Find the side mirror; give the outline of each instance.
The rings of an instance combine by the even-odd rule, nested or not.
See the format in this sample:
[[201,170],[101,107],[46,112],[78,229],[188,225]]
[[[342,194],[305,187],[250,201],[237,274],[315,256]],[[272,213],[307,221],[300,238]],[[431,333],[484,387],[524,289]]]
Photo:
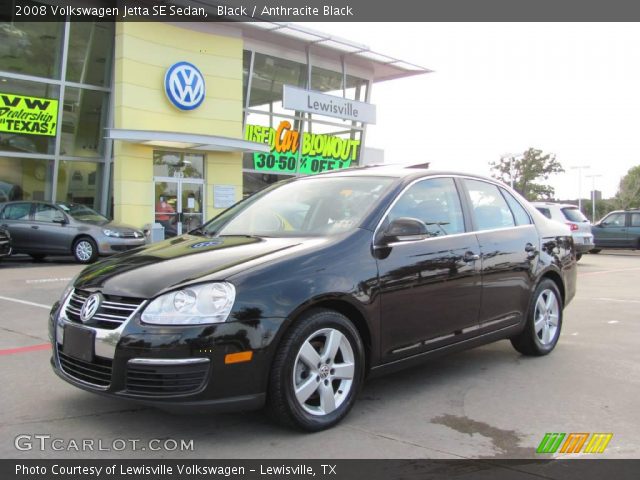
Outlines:
[[424,222],[418,219],[409,217],[401,217],[394,220],[389,224],[384,233],[383,238],[386,244],[387,243],[398,241],[407,241],[424,239],[428,234],[427,228]]
[[57,223],[58,224],[63,225],[67,224],[67,222],[66,218],[56,218],[52,220],[53,223]]

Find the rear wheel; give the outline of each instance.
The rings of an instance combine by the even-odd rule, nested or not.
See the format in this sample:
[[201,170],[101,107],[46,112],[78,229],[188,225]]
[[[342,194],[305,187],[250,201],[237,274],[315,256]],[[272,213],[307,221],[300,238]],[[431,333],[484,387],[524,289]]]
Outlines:
[[73,248],[73,254],[75,258],[78,263],[86,264],[94,262],[98,256],[98,251],[97,246],[95,242],[92,238],[86,237],[81,237],[74,243]]
[[338,312],[327,310],[316,310],[302,318],[291,329],[281,343],[273,363],[269,387],[267,406],[270,413],[279,422],[308,431],[319,431],[333,426],[345,417],[353,405],[364,376],[364,348],[357,330],[347,318]]
[[515,337],[511,338],[511,342],[515,349],[524,355],[533,356],[541,356],[550,353],[556,345],[560,335],[562,323],[562,299],[556,283],[549,279],[543,279],[534,292],[532,303],[529,308],[527,322],[523,331]]

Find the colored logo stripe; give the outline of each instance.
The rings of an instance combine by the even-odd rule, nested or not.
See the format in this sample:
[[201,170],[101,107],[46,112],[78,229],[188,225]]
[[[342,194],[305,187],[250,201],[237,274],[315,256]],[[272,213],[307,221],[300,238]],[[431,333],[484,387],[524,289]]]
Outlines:
[[570,433],[564,443],[559,453],[579,453],[583,446],[589,436],[589,433]]
[[594,433],[591,438],[584,451],[584,453],[603,453],[610,441],[613,436],[613,433]]
[[544,454],[545,453],[554,453],[556,452],[565,436],[565,433],[546,433],[543,439],[537,448],[536,453]]

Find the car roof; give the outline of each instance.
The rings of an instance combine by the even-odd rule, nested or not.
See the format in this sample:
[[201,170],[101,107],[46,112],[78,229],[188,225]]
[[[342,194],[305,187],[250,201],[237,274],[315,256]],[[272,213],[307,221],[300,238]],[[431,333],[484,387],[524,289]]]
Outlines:
[[446,170],[434,170],[424,167],[423,164],[417,165],[383,164],[385,165],[374,165],[337,170],[300,178],[300,179],[330,176],[381,176],[408,179],[410,180],[424,177],[437,176],[462,176],[503,184],[499,180],[481,175],[465,172]]
[[536,202],[531,202],[534,206],[538,207],[543,206],[556,206],[560,208],[573,208],[578,209],[578,206],[573,204],[565,203],[550,202],[538,201],[534,201]]

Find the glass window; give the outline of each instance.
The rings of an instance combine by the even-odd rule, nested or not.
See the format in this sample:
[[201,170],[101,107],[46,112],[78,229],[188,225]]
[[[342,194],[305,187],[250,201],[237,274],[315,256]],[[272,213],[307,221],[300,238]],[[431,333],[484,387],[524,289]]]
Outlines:
[[314,66],[311,68],[311,89],[314,90],[330,94],[342,96],[342,86],[343,76],[341,72],[337,72]]
[[61,155],[88,157],[103,157],[104,135],[108,111],[108,93],[71,87],[67,87],[65,91],[64,110],[62,122]]
[[626,215],[625,213],[616,213],[608,216],[602,221],[603,226],[608,227],[625,227]]
[[52,189],[53,169],[54,162],[49,160],[41,160],[20,158],[4,157],[0,157],[0,202],[4,201],[23,200],[37,200],[50,201]]
[[204,232],[209,235],[249,235],[276,237],[317,236],[329,236],[351,231],[358,227],[365,215],[385,191],[393,179],[384,177],[337,177],[331,178],[309,177],[301,180],[276,186],[235,205],[216,217],[204,227]]
[[154,176],[163,177],[190,178],[196,178],[200,179],[204,177],[204,155],[200,154],[165,151],[154,151],[153,155],[154,163]]
[[60,161],[58,173],[58,177],[56,195],[56,202],[69,202],[81,204],[91,207],[95,209],[100,209],[102,197],[102,182],[104,167],[102,163],[74,161]]
[[409,188],[398,200],[392,208],[388,217],[390,221],[402,217],[416,218],[424,222],[430,235],[439,236],[465,232],[464,219],[458,193],[453,178],[435,178],[418,182]]
[[551,219],[551,213],[549,209],[547,208],[540,207],[536,207],[536,209],[546,217],[550,219]]
[[640,213],[632,213],[631,216],[631,226],[634,227],[640,227]]
[[572,222],[588,222],[588,220],[582,212],[576,207],[566,207],[561,209],[566,219]]
[[530,224],[531,220],[528,214],[524,208],[510,193],[503,189],[500,189],[509,206],[518,226],[523,225]]
[[[22,74],[48,78],[60,79],[60,68],[64,22],[35,22],[22,22],[0,23],[0,57],[3,70]],[[38,5],[34,2],[21,2],[21,5]]]
[[504,198],[500,193],[497,186],[483,181],[471,180],[464,180],[470,196],[474,215],[478,230],[485,230],[515,226],[514,217],[509,207]]
[[253,75],[251,83],[250,102],[248,107],[272,112],[286,113],[291,114],[292,112],[282,108],[283,85],[291,85],[301,87],[305,87],[306,83],[306,66],[300,63],[255,52]]
[[[5,121],[0,126],[0,150],[18,152],[53,154],[55,149],[55,135],[36,133],[36,129],[40,131],[56,132],[58,111],[50,101],[58,101],[59,87],[39,82],[20,80],[0,76],[0,122]],[[21,123],[6,123],[8,115],[30,115],[37,115],[37,120],[11,118]],[[25,103],[24,97],[36,97],[29,99],[30,104]]]
[[251,172],[245,172],[243,175],[243,198],[247,197],[261,190],[274,183],[288,178],[292,178],[292,176],[286,175],[280,175]]
[[68,81],[109,87],[114,38],[114,24],[105,22],[70,22],[69,46],[66,77]]
[[44,222],[53,222],[60,221],[65,219],[64,214],[56,208],[48,204],[36,203],[35,205],[34,220]]
[[248,80],[249,76],[250,68],[252,53],[251,51],[244,50],[243,53],[243,104],[242,102],[243,109],[246,105],[246,99],[248,84]]
[[29,220],[31,205],[30,203],[17,203],[15,204],[7,205],[2,212],[1,218],[7,220]]

